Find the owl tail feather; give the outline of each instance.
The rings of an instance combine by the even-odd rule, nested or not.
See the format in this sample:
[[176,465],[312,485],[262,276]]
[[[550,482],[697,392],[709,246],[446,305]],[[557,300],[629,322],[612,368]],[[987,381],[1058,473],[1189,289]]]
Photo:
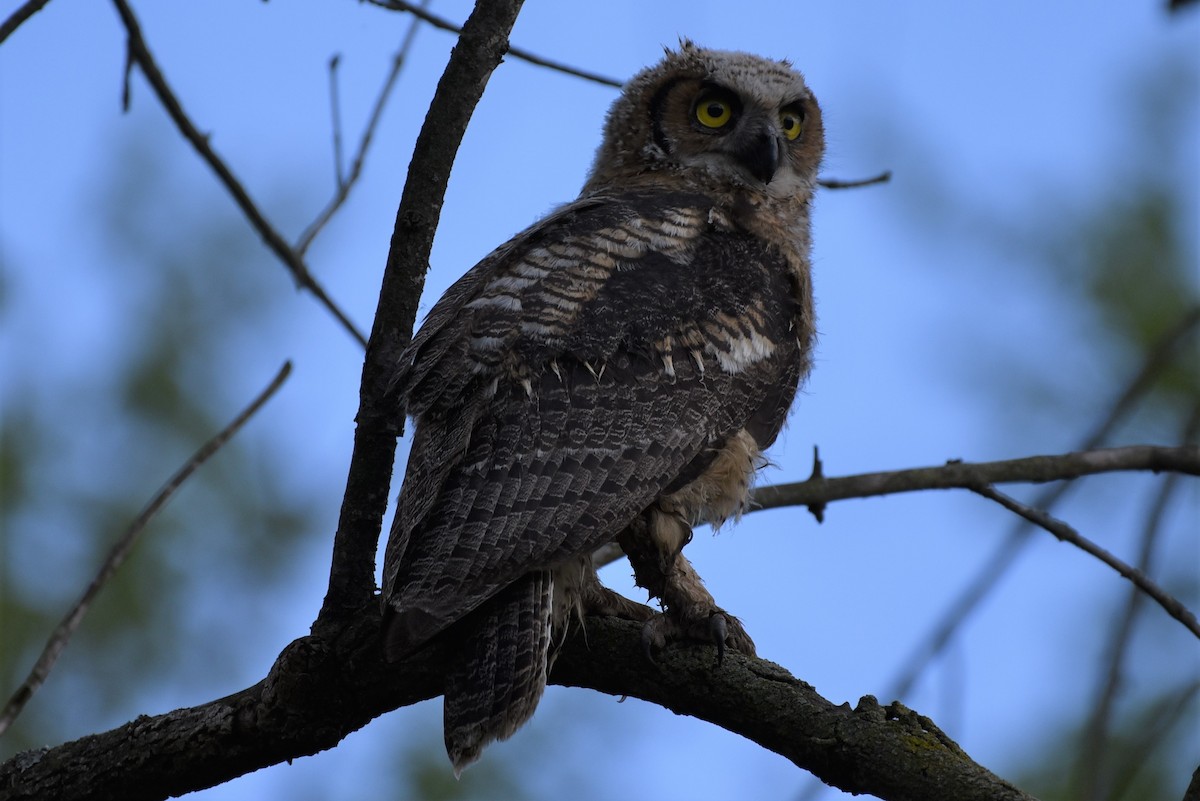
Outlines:
[[444,698],[444,734],[447,751],[457,778],[465,767],[478,759],[484,747],[494,740],[508,738],[532,716],[545,687],[551,626],[553,578],[549,571],[536,571],[523,577],[478,608],[458,624],[461,645],[447,676]]

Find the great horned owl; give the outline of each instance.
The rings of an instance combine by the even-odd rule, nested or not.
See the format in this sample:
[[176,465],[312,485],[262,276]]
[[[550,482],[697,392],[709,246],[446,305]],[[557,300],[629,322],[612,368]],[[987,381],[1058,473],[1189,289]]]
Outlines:
[[[681,551],[698,521],[719,522],[742,511],[762,451],[774,442],[809,364],[814,331],[810,275],[810,210],[824,145],[820,108],[801,76],[786,62],[703,48],[686,41],[630,81],[608,115],[603,142],[581,195],[498,248],[456,282],[435,305],[401,358],[395,379],[404,412],[415,420],[411,452],[385,556],[383,607],[386,657],[400,660],[438,636],[451,651],[444,701],[445,742],[456,773],[476,759],[487,742],[508,737],[531,716],[543,692],[549,667],[567,629],[585,610],[643,619],[648,648],[670,639],[703,639],[753,654],[753,645],[737,620],[718,608]],[[630,557],[637,582],[662,602],[662,614],[601,588],[590,559],[593,549],[616,540]]]

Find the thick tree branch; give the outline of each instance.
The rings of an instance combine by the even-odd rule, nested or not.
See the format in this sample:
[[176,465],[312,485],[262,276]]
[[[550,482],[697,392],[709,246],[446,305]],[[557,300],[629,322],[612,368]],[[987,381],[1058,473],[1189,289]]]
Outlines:
[[[52,748],[23,753],[0,766],[0,787],[7,801],[53,798],[63,801],[150,801],[216,785],[257,769],[327,749],[380,714],[440,694],[444,672],[443,655],[434,647],[399,665],[386,666],[379,651],[378,612],[373,603],[348,622],[335,639],[307,636],[288,645],[267,677],[253,687],[208,704],[135,720],[118,728]],[[550,678],[554,683],[637,697],[712,722],[780,754],[834,786],[897,801],[937,799],[1027,801],[1031,798],[976,764],[927,719],[896,704],[883,707],[867,696],[855,708],[831,703],[782,668],[763,660],[728,654],[722,667],[714,666],[715,651],[708,647],[668,647],[653,664],[642,656],[639,624],[608,618],[588,618],[586,635],[569,639]]]
[[307,290],[326,308],[353,337],[365,346],[366,340],[348,317],[334,302],[310,273],[302,257],[293,250],[269,222],[245,189],[209,144],[208,137],[198,130],[184,111],[181,104],[170,88],[144,40],[138,20],[126,0],[113,0],[127,31],[129,60],[126,75],[128,81],[128,66],[134,63],[138,65],[166,111],[181,133],[216,174],[259,235],[292,274],[298,285]]
[[374,559],[387,502],[396,444],[403,422],[388,387],[402,350],[410,338],[453,161],[469,121],[490,76],[508,49],[508,37],[524,0],[479,0],[465,25],[440,81],[415,144],[398,210],[375,317],[363,367],[357,425],[347,484],[334,543],[329,587],[317,624],[353,612],[372,597],[374,589]]
[[769,509],[787,506],[821,506],[832,501],[934,489],[973,489],[982,484],[1025,482],[1039,483],[1072,479],[1091,474],[1119,471],[1170,471],[1200,476],[1200,447],[1189,445],[1175,447],[1140,445],[981,463],[953,461],[941,466],[864,474],[833,478],[815,477],[806,481],[762,487],[754,491],[752,505],[756,509]]

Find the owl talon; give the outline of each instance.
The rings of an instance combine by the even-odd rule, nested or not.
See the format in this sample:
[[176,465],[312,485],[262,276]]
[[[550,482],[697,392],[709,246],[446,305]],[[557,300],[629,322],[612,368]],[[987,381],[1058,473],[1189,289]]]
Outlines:
[[737,619],[720,610],[715,610],[706,616],[690,616],[684,619],[677,619],[669,610],[665,613],[659,613],[645,622],[641,632],[640,642],[642,651],[647,660],[654,664],[654,653],[664,648],[669,642],[697,642],[714,644],[717,650],[716,665],[722,665],[727,648],[751,656],[755,656],[755,646]]
[[724,615],[718,612],[710,616],[708,624],[710,634],[716,646],[717,652],[717,666],[722,665],[725,652],[725,643],[728,636],[728,626]]
[[665,647],[667,638],[663,630],[671,622],[659,612],[644,623],[641,633],[641,648],[646,659],[651,663],[655,663],[654,652]]

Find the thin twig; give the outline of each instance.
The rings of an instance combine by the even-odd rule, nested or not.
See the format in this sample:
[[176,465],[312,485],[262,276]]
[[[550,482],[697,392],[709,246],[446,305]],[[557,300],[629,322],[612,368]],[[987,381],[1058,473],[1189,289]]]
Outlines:
[[[295,247],[296,252],[303,256],[317,235],[344,203],[361,175],[366,155],[387,102],[413,44],[421,20],[414,18],[407,31],[401,45],[393,57],[390,69],[382,88],[376,99],[348,175],[343,180],[340,150],[340,114],[335,107],[335,158],[338,163],[337,169],[338,181],[334,196],[300,236]],[[423,0],[425,6],[430,0]]]
[[0,26],[0,43],[7,39],[19,26],[35,13],[39,11],[47,4],[49,0],[29,0],[11,14]]
[[[1117,799],[1134,797],[1129,793],[1129,787],[1140,771],[1152,763],[1150,755],[1162,744],[1181,721],[1194,720],[1193,704],[1200,693],[1200,680],[1193,680],[1175,692],[1167,693],[1148,709],[1141,717],[1145,724],[1134,729],[1137,733],[1136,739],[1121,751],[1121,763],[1115,771],[1110,793],[1106,798]],[[1192,796],[1192,801],[1200,801],[1200,794]],[[1185,796],[1183,801],[1189,801],[1189,797]]]
[[338,70],[340,55],[336,54],[329,60],[329,71],[331,116],[335,178],[336,184],[340,191],[345,182],[343,175],[343,156],[341,115],[339,89]]
[[1200,639],[1200,623],[1194,614],[1142,572],[1081,535],[1066,523],[1042,511],[1022,503],[985,485],[970,488],[975,492],[998,503],[1033,524],[1044,529],[1061,541],[1074,545],[1111,567],[1158,603],[1166,611],[1192,632],[1196,637]]
[[[1107,651],[1107,665],[1084,735],[1078,763],[1080,798],[1084,801],[1097,801],[1114,796],[1110,793],[1113,773],[1107,754],[1111,718],[1122,683],[1125,656],[1132,641],[1137,616],[1145,597],[1135,586],[1129,593],[1120,619],[1112,634]],[[1180,474],[1170,474],[1161,484],[1150,507],[1140,540],[1137,568],[1148,575],[1151,571],[1153,554],[1166,510],[1180,484]],[[1200,427],[1200,405],[1196,405],[1189,416],[1180,439],[1184,443],[1194,442]]]
[[33,695],[45,681],[58,658],[81,623],[95,598],[124,562],[150,521],[166,504],[183,483],[202,465],[228,442],[238,431],[277,391],[291,372],[291,362],[286,362],[265,389],[229,424],[200,448],[166,483],[151,499],[111,549],[98,572],[75,605],[52,632],[45,647],[27,678],[16,690],[0,715],[0,735],[9,728]]
[[269,247],[290,271],[299,285],[313,294],[355,339],[365,347],[366,339],[313,277],[302,259],[270,224],[245,189],[208,143],[207,136],[201,134],[185,113],[179,101],[171,90],[145,42],[138,22],[126,0],[113,0],[127,31],[129,52],[151,85],[160,101],[182,134],[220,179],[250,222]]
[[[983,562],[983,567],[966,583],[960,595],[947,605],[946,610],[916,647],[889,690],[891,697],[906,697],[925,667],[942,652],[961,626],[998,585],[1032,539],[1030,524],[1021,520],[1013,527],[1005,538]],[[1126,383],[1107,413],[1080,442],[1079,450],[1084,451],[1093,449],[1104,443],[1117,425],[1124,421],[1135,405],[1150,389],[1166,367],[1171,363],[1181,345],[1200,325],[1200,304],[1188,310],[1174,327],[1162,335],[1150,349],[1135,375]],[[1032,501],[1038,508],[1051,509],[1074,484],[1062,483],[1047,489]]]
[[807,506],[841,500],[934,489],[970,489],[981,484],[1070,480],[1081,476],[1109,472],[1142,470],[1176,472],[1200,476],[1200,446],[1162,446],[1141,445],[980,463],[953,461],[945,465],[831,478],[817,477],[801,482],[769,486],[754,490],[751,508],[767,509],[785,506]]
[[828,189],[843,189],[863,187],[883,183],[889,182],[893,174],[889,169],[871,178],[851,180],[825,179],[820,179],[817,183],[822,187]]
[[[610,87],[622,88],[624,83],[615,79],[549,60],[522,49],[510,46],[508,54],[515,58],[540,66]],[[414,4],[400,0],[366,0],[371,4],[388,10],[405,12],[417,17],[436,28],[455,33],[462,33],[460,28],[444,18],[437,16]]]

